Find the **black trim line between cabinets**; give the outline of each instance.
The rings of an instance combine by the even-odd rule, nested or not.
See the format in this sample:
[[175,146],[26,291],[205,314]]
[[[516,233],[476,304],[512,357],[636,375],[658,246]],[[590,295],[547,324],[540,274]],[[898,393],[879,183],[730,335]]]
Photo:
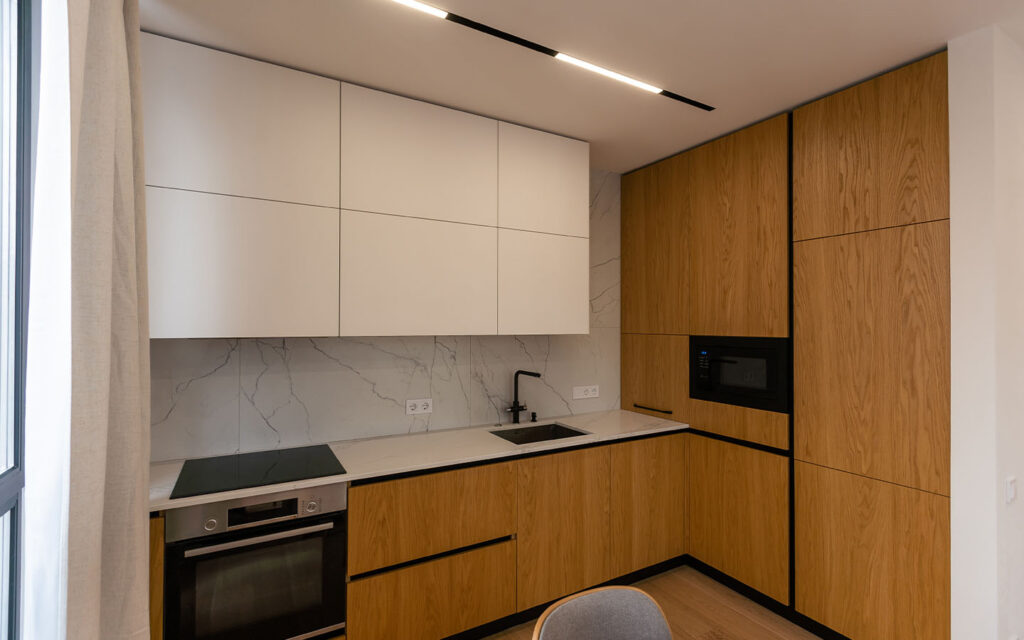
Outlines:
[[[350,481],[350,488],[382,482],[437,473],[531,458],[535,457],[610,445],[618,443],[629,442],[666,436],[691,431],[686,426],[667,430],[608,440],[527,452],[475,461],[428,468],[369,478],[359,479]],[[500,428],[510,426],[495,424],[493,428]]]
[[789,360],[789,385],[788,389],[790,410],[788,424],[789,460],[788,496],[789,550],[789,601],[795,604],[796,594],[796,582],[795,481],[795,400],[794,387],[795,383],[794,368],[795,347],[794,336],[794,271],[793,218],[793,167],[794,163],[793,144],[793,112],[787,115],[787,209],[788,296]]
[[513,535],[505,536],[446,551],[404,562],[387,566],[353,575],[349,577],[349,583],[378,575],[459,554],[503,543],[514,539]]
[[685,431],[696,435],[708,438],[773,454],[785,457],[790,457],[790,450],[771,446],[755,442],[740,439],[694,428],[690,428]]

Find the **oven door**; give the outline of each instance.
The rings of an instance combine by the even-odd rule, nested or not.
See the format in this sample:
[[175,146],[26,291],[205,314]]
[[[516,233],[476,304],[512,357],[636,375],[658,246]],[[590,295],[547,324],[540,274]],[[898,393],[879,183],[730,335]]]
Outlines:
[[704,400],[784,413],[790,412],[789,380],[790,376],[789,339],[783,338],[723,337],[691,336],[690,341],[690,397]]
[[291,638],[314,638],[325,632],[343,630],[345,621],[346,511],[313,518],[308,518],[167,544],[165,556],[165,637],[186,640],[279,640]]

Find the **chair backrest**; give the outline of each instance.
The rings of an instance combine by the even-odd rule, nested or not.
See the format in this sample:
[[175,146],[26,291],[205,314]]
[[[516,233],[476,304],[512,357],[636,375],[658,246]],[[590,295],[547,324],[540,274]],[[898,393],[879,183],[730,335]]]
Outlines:
[[563,599],[551,605],[539,618],[532,637],[536,640],[671,640],[672,635],[660,606],[646,593],[633,587],[604,587],[583,592]]

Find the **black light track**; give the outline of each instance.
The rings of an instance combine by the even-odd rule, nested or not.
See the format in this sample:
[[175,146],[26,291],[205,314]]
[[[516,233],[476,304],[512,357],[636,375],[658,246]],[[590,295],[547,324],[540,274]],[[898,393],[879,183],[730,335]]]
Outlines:
[[[448,12],[444,19],[452,22],[523,47],[551,57],[557,56],[559,52],[553,49],[462,16]],[[658,94],[709,112],[715,110],[715,107],[673,92],[664,89]]]

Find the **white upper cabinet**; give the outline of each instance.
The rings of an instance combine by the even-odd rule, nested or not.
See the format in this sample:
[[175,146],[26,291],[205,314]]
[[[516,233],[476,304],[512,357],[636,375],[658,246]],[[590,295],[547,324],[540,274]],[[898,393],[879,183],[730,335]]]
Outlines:
[[338,334],[338,210],[327,208],[171,189],[150,187],[146,189],[150,312],[150,333],[153,338],[317,336],[329,336]]
[[494,226],[497,220],[497,121],[490,119],[354,85],[343,82],[341,96],[341,209],[347,209]]
[[339,180],[339,82],[325,78],[146,33],[141,34],[146,180],[150,185],[338,208]]
[[503,228],[536,231],[589,238],[589,143],[571,139],[507,123],[499,122],[499,172],[498,225]]
[[589,241],[584,238],[502,229],[498,229],[498,333],[505,335],[544,334],[589,334]]
[[497,228],[341,210],[340,335],[363,336],[462,335],[495,334],[497,326],[497,259]]

